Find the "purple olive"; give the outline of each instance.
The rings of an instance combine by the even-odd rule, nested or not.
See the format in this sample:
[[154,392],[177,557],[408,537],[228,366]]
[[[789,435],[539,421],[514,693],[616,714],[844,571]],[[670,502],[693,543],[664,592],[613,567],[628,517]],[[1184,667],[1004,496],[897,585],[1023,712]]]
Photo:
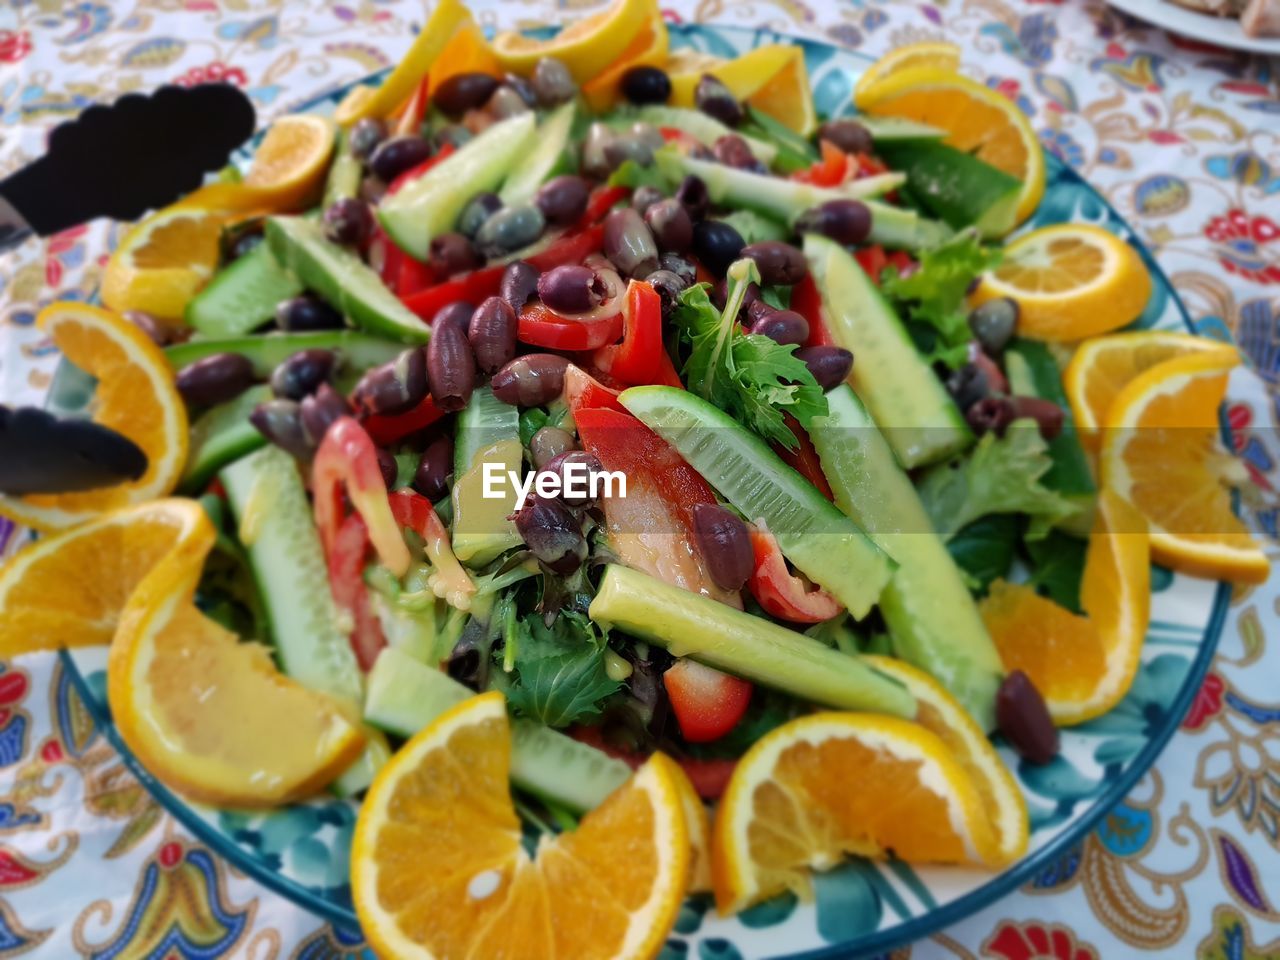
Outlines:
[[315,444],[304,434],[300,417],[300,407],[296,401],[276,398],[259,404],[250,415],[249,419],[253,426],[271,443],[299,459],[309,459],[314,452]]
[[376,455],[377,464],[381,472],[385,487],[389,490],[394,489],[398,474],[398,467],[394,456],[384,448],[376,448]]
[[794,352],[794,356],[804,362],[823,391],[835,388],[846,380],[852,368],[854,358],[852,352],[840,347],[823,345],[802,348]]
[[433,103],[442,113],[455,118],[470,110],[482,107],[493,94],[499,85],[499,79],[489,74],[475,72],[454,74],[443,82],[434,92],[432,96]]
[[426,365],[430,394],[438,407],[446,412],[455,412],[465,408],[474,389],[476,372],[475,359],[466,330],[454,323],[443,323],[435,330],[428,344]]
[[578,265],[562,265],[543,273],[537,283],[537,290],[540,300],[554,311],[561,314],[576,314],[590,311],[601,303],[609,291],[604,281],[589,267]]
[[468,328],[468,338],[478,367],[484,374],[493,374],[515,357],[517,338],[516,316],[510,305],[499,297],[491,296],[481,303],[471,316]]
[[374,220],[368,204],[360,199],[348,197],[337,200],[324,210],[323,221],[327,238],[337,244],[349,246],[362,246],[368,239],[374,227]]
[[228,401],[238,396],[254,384],[256,379],[252,363],[247,357],[238,353],[225,352],[210,355],[185,366],[175,376],[175,386],[187,404],[194,407],[207,407]]
[[[761,314],[751,325],[751,333],[765,336],[781,345],[796,344],[803,344],[808,338],[810,330],[807,320],[797,312],[789,310],[772,310],[768,312],[762,311],[755,311]],[[763,300],[756,303],[764,304]]]
[[583,178],[569,173],[549,180],[540,187],[535,196],[534,203],[543,214],[547,222],[556,225],[569,225],[581,218],[586,208],[590,191],[588,184]]
[[1027,675],[1021,670],[1013,670],[1002,682],[997,692],[995,705],[997,727],[1018,753],[1032,763],[1043,764],[1052,760],[1059,752],[1060,740],[1058,730],[1054,725],[1042,695]]
[[329,384],[324,383],[313,393],[303,398],[299,404],[299,418],[303,434],[308,443],[313,447],[318,445],[333,422],[343,417],[352,415],[353,411],[348,401]]
[[798,233],[816,233],[830,238],[843,245],[851,245],[863,242],[870,233],[872,216],[869,208],[860,201],[852,199],[838,199],[828,201],[805,211],[796,222],[795,228]]
[[539,278],[539,271],[525,261],[514,261],[506,266],[500,280],[499,295],[512,309],[518,316],[524,306],[533,296],[536,291]]
[[515,406],[527,407],[544,405],[562,394],[565,371],[568,365],[568,358],[548,353],[535,353],[518,357],[505,365],[491,379],[491,387],[495,396],[503,402]]
[[694,532],[710,577],[722,589],[733,591],[741,590],[754,570],[754,555],[747,526],[737,515],[719,505],[700,503],[693,507]]
[[432,441],[426,448],[422,454],[415,472],[412,484],[415,490],[432,501],[438,501],[448,493],[448,478],[453,468],[453,441],[451,435],[445,434]]
[[1016,417],[1016,413],[1013,403],[1008,397],[994,395],[982,398],[968,408],[965,414],[966,421],[979,437],[991,431],[1002,438],[1006,430]]
[[558,500],[530,495],[515,518],[515,525],[521,537],[534,555],[552,570],[563,575],[574,572],[586,558],[588,550],[579,520],[567,506]]
[[329,380],[337,365],[337,354],[331,350],[313,348],[294,353],[277,366],[271,375],[270,384],[275,396],[300,401],[318,389],[321,384]]
[[1028,418],[1035,420],[1040,433],[1045,440],[1054,440],[1062,431],[1065,420],[1065,413],[1062,407],[1046,399],[1028,396],[1014,396],[1010,398],[1013,405],[1015,419]]
[[362,414],[395,415],[409,411],[422,402],[427,394],[426,365],[423,348],[414,347],[404,351],[393,361],[371,369],[358,382],[352,394],[353,403]]

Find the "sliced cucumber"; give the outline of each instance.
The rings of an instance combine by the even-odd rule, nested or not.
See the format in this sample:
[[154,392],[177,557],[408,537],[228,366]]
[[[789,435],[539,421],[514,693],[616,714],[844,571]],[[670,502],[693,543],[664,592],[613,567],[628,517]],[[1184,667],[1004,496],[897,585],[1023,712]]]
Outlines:
[[[306,686],[331,696],[358,715],[363,697],[362,676],[348,638],[339,625],[339,615],[329,589],[324,557],[309,501],[293,458],[271,445],[244,457],[222,470],[220,474],[259,588],[280,667],[286,674]],[[339,791],[352,794],[367,786],[386,754],[385,742],[373,736],[364,755],[338,782]]]
[[912,196],[929,211],[957,230],[974,225],[985,239],[1004,236],[1014,225],[1022,187],[1021,181],[973,156],[937,141],[916,140],[885,143],[878,147],[879,155],[894,169],[906,173]]
[[529,203],[541,185],[559,172],[563,172],[565,155],[570,146],[570,137],[575,115],[575,103],[571,101],[553,111],[537,128],[537,141],[531,152],[512,169],[498,194],[504,205],[511,206]]
[[191,424],[187,464],[179,484],[179,491],[190,494],[199,493],[222,467],[265,445],[266,439],[249,420],[249,416],[258,404],[271,398],[271,389],[266,386],[255,386],[231,401],[211,408]]
[[887,301],[857,262],[844,248],[823,236],[807,234],[803,249],[820,292],[829,328],[836,342],[853,352],[856,361],[849,381],[890,443],[899,462],[908,470],[943,459],[968,446],[974,440],[965,420],[936,375],[915,348],[909,334]]
[[532,111],[491,125],[448,157],[383,201],[378,207],[378,217],[385,231],[401,249],[421,260],[426,260],[432,238],[451,230],[463,208],[477,193],[496,189],[511,170],[527,155],[535,137],[536,120]]
[[877,143],[883,143],[900,141],[931,140],[941,140],[948,136],[948,131],[928,124],[906,118],[886,116],[882,117],[863,115],[857,115],[850,118],[866,129]]
[[266,243],[261,243],[217,273],[211,282],[187,304],[184,322],[205,336],[222,337],[241,335],[271,320],[279,302],[302,293],[303,285],[298,278],[280,265]]
[[425,342],[429,337],[429,327],[413,313],[385,286],[380,277],[353,252],[328,240],[319,221],[300,217],[271,217],[266,224],[267,239],[276,258],[297,274],[304,284],[350,318],[355,325],[370,332],[408,343]]
[[229,352],[244,355],[252,362],[256,377],[266,378],[283,361],[297,352],[308,349],[334,350],[340,355],[344,371],[361,371],[393,360],[404,348],[403,344],[353,331],[316,331],[301,333],[275,333],[260,335],[210,339],[197,338],[165,348],[165,354],[172,368],[176,370],[196,361],[212,355]]
[[786,557],[809,578],[831,592],[857,619],[866,615],[888,583],[894,564],[853,522],[827,501],[813,485],[781,460],[764,441],[711,404],[689,392],[672,387],[650,386],[626,389],[619,398],[624,407],[675,447],[676,451],[750,521],[764,519]]
[[940,537],[935,532],[908,475],[903,471],[869,413],[847,384],[827,392],[828,416],[814,419],[807,428],[839,508],[861,525],[882,549],[897,559],[898,565],[878,604],[898,656],[935,676],[987,731],[994,725],[994,698],[1003,675],[1001,662],[962,575]]
[[915,700],[903,687],[866,666],[859,658],[840,652],[812,638],[629,568],[612,564],[607,567],[589,611],[591,618],[664,646],[675,656],[686,656],[710,666],[789,693],[804,700],[834,708],[873,711],[911,718],[915,716]]
[[[713,146],[720,137],[735,133],[733,129],[708,114],[698,110],[660,105],[647,105],[635,109],[618,111],[617,117],[627,120],[638,120],[660,128],[665,127],[677,129],[687,134],[708,147]],[[771,165],[779,149],[773,144],[758,138],[742,135],[754,156],[767,166]]]
[[826,188],[737,169],[713,162],[686,157],[674,150],[664,149],[657,152],[656,161],[663,174],[674,181],[692,173],[705,182],[711,199],[716,203],[747,208],[791,224],[809,208],[830,200],[854,198],[862,200],[872,212],[872,224],[868,242],[913,249],[933,246],[944,241],[952,232],[945,224],[920,217],[915,211],[870,200],[899,186],[907,180],[905,174],[891,173],[860,179],[840,188]]
[[[513,522],[506,518],[515,510],[516,493],[507,480],[508,471],[522,472],[523,448],[519,439],[519,414],[517,408],[497,399],[489,387],[474,390],[467,407],[459,414],[455,438],[454,484],[452,490],[453,520],[452,524],[453,548],[458,559],[472,567],[481,567],[505,551],[520,544],[521,540]],[[496,465],[502,478],[501,497],[485,497],[485,464]]]
[[363,171],[361,161],[353,154],[350,144],[350,135],[348,130],[342,128],[339,132],[336,150],[326,181],[322,203],[322,207],[326,209],[332,204],[340,200],[358,197]]
[[[576,811],[592,810],[629,778],[631,771],[627,765],[588,745],[532,721],[516,720],[512,725],[511,779],[518,787]],[[383,650],[369,675],[365,721],[396,735],[410,738],[442,713],[473,695],[472,691],[443,673],[396,649]]]

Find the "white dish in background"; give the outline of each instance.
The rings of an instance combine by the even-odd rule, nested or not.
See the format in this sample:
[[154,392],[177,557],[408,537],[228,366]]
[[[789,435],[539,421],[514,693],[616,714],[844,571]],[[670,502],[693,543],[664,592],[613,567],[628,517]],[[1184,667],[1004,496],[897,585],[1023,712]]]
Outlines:
[[1231,17],[1221,17],[1189,9],[1167,0],[1107,0],[1110,5],[1138,19],[1189,39],[1236,50],[1280,56],[1280,37],[1251,37],[1245,33],[1238,19]]

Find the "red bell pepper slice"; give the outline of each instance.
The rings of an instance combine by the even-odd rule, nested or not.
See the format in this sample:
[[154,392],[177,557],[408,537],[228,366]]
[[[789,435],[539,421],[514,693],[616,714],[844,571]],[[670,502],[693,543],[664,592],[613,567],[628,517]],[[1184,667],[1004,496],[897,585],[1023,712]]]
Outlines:
[[391,512],[397,523],[414,531],[423,542],[424,552],[433,569],[428,579],[429,585],[451,605],[459,609],[468,609],[476,586],[453,552],[448,531],[436,513],[430,500],[414,491],[400,488],[390,494],[388,500]]
[[793,287],[789,308],[799,314],[808,322],[809,334],[804,346],[826,346],[835,345],[825,318],[821,294],[811,273],[806,273],[803,279]]
[[873,283],[879,286],[882,271],[889,263],[889,259],[882,246],[877,244],[866,247],[855,252],[854,257]]
[[790,413],[783,413],[784,421],[798,442],[796,450],[790,450],[780,444],[772,444],[773,448],[780,458],[803,476],[829,501],[834,501],[833,493],[822,468],[820,459],[815,448],[806,431]]
[[630,195],[630,188],[622,186],[607,186],[595,189],[589,197],[587,205],[583,214],[578,223],[580,229],[597,223],[603,219],[616,203]]
[[522,343],[554,350],[567,351],[588,351],[597,349],[618,339],[623,329],[623,319],[621,313],[595,320],[581,321],[564,318],[553,312],[539,301],[532,301],[523,307],[518,319],[517,338]]
[[751,538],[755,559],[755,568],[748,582],[749,589],[766,612],[775,617],[796,623],[818,623],[838,615],[844,607],[830,594],[818,587],[811,588],[805,581],[789,572],[783,555],[774,536],[763,525],[752,525]]
[[353,506],[367,524],[369,536],[381,562],[398,578],[408,571],[411,560],[408,549],[388,505],[386,486],[377,459],[376,447],[366,430],[353,417],[342,417],[330,426],[316,453],[312,469],[315,520],[327,556],[331,553],[342,523],[343,511],[342,493],[344,488]]
[[664,672],[664,685],[684,739],[692,743],[713,741],[724,736],[734,728],[747,710],[753,690],[752,683],[688,659],[680,659]]
[[574,364],[570,364],[565,370],[563,397],[570,410],[575,416],[580,409],[597,408],[609,409],[625,414],[627,412],[617,399],[620,391],[607,387],[585,370]]
[[[661,298],[648,282],[632,280],[627,285],[625,306],[623,311],[624,331],[622,343],[609,344],[596,350],[593,360],[600,369],[626,385],[646,385],[665,382],[665,385],[681,386],[678,376],[674,385],[669,382],[670,361],[666,353],[662,332]],[[663,358],[667,360],[664,370]]]
[[415,407],[405,413],[393,415],[381,415],[371,414],[363,418],[361,422],[373,442],[379,446],[388,446],[431,425],[444,417],[446,413],[437,406],[429,395]]
[[[676,761],[689,778],[695,790],[702,799],[709,801],[718,800],[725,791],[738,761],[730,758],[706,758],[676,757]],[[609,756],[622,761],[635,770],[648,758],[639,752],[625,749],[607,740],[601,727],[574,726],[565,731],[573,738],[600,750]]]
[[835,187],[845,182],[856,168],[856,160],[851,170],[851,157],[828,141],[822,140],[820,144],[821,158],[806,169],[792,173],[792,179],[822,187]]
[[679,128],[663,126],[658,129],[666,143],[674,143],[688,150],[692,150],[701,145],[701,141]]
[[327,552],[330,588],[335,604],[352,619],[350,642],[361,670],[367,672],[372,668],[379,653],[387,644],[379,619],[373,611],[367,587],[363,578],[366,555],[370,544],[368,530],[363,518],[358,513],[347,516],[342,522]]

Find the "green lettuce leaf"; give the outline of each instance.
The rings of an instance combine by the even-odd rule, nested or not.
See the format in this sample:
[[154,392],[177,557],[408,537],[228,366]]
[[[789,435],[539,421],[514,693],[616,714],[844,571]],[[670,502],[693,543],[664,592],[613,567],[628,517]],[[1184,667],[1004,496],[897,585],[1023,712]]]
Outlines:
[[1031,519],[1026,538],[1032,540],[1045,536],[1053,525],[1076,512],[1078,506],[1039,482],[1052,465],[1046,444],[1030,419],[1017,421],[1008,428],[1002,438],[988,432],[966,455],[928,468],[917,485],[917,491],[935,528],[947,539],[980,517],[1004,513],[1025,514]]
[[548,627],[540,614],[527,615],[514,622],[514,639],[509,632],[507,643],[514,641],[514,681],[500,671],[495,671],[496,680],[516,712],[552,727],[563,727],[596,719],[601,715],[601,702],[619,689],[620,683],[608,677],[605,668],[606,639],[589,618],[577,612],[563,611]]

